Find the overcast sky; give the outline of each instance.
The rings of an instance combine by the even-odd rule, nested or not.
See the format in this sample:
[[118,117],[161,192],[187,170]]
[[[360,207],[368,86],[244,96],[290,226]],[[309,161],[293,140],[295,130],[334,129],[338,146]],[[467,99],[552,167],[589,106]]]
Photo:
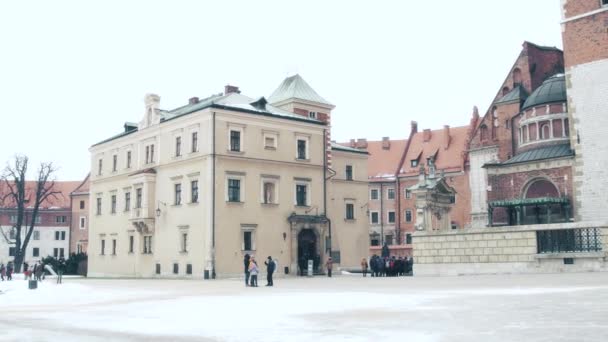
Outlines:
[[322,96],[336,105],[332,118],[333,139],[344,142],[352,138],[407,138],[411,120],[419,121],[419,129],[468,124],[474,104],[484,113],[526,40],[542,45],[561,47],[560,0],[368,1],[233,1],[5,1],[0,4],[0,159],[2,165],[16,153],[27,154],[33,162],[54,161],[60,168],[59,179],[78,180],[86,175],[90,166],[88,148],[94,143],[120,132],[125,121],[139,121],[144,113],[143,97],[147,93],[160,94],[162,108],[169,109],[185,104],[191,96],[205,97],[222,91],[225,84],[238,85],[246,96],[269,96],[285,77],[298,73]]

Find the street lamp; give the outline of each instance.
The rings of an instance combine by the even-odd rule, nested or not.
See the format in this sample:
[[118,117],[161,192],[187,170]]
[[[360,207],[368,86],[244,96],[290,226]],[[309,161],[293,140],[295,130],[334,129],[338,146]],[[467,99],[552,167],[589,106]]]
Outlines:
[[156,217],[160,217],[162,212],[160,208],[161,203],[166,209],[166,203],[160,201],[156,201],[158,202],[156,212]]

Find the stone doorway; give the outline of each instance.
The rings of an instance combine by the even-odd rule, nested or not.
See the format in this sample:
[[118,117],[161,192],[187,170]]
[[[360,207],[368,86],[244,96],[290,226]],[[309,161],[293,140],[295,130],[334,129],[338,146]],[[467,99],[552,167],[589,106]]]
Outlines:
[[320,257],[319,244],[318,237],[314,229],[302,229],[298,235],[298,275],[306,275],[308,264],[308,260],[313,260],[313,272],[318,274],[320,263]]

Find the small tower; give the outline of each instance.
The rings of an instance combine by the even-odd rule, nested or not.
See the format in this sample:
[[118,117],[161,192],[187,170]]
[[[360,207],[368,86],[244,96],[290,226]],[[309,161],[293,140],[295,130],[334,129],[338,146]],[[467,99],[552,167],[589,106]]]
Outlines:
[[278,87],[268,98],[268,103],[275,107],[288,111],[301,116],[321,121],[327,124],[326,143],[327,165],[331,168],[331,112],[335,106],[315,92],[305,80],[300,75],[296,74],[285,79]]

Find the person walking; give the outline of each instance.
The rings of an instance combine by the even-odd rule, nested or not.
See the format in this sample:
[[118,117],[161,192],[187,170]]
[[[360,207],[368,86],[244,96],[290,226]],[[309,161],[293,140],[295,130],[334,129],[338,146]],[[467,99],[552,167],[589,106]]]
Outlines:
[[58,261],[58,267],[57,265],[58,270],[57,275],[58,273],[57,280],[57,284],[62,284],[62,276],[65,271],[66,267],[66,263],[64,258],[62,257],[60,257]]
[[326,265],[328,277],[331,277],[332,275],[333,262],[331,257],[329,257],[326,263]]
[[12,280],[13,266],[12,262],[10,262],[7,264],[6,271],[7,281]]
[[0,263],[0,277],[1,281],[2,281],[6,280],[4,279],[6,274],[6,269],[4,264],[2,263]]
[[251,256],[249,265],[250,279],[250,286],[253,287],[258,287],[257,277],[259,272],[258,266],[256,261],[255,260],[254,256]]
[[276,266],[275,262],[272,260],[271,256],[268,256],[267,261],[266,259],[265,264],[267,267],[267,282],[266,286],[273,286],[273,274],[275,270]]
[[364,277],[366,277],[367,272],[368,268],[368,263],[366,258],[362,258],[361,265],[363,276]]
[[245,285],[248,286],[249,286],[250,273],[249,270],[250,256],[247,252],[244,257],[244,265],[245,281]]
[[36,272],[35,277],[36,275],[36,280],[41,281],[42,281],[42,277],[44,273],[44,266],[42,262],[39,262],[37,265]]

